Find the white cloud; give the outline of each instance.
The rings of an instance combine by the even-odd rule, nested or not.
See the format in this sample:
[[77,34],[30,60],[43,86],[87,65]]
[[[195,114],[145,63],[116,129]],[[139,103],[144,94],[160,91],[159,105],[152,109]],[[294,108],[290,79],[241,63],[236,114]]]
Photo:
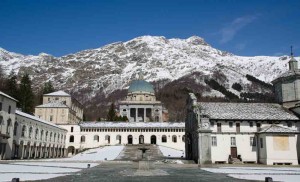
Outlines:
[[221,38],[220,43],[223,44],[228,42],[234,38],[234,37],[237,33],[239,31],[244,27],[254,21],[258,16],[256,15],[254,16],[245,16],[237,18],[227,25],[221,29],[220,33],[222,37]]

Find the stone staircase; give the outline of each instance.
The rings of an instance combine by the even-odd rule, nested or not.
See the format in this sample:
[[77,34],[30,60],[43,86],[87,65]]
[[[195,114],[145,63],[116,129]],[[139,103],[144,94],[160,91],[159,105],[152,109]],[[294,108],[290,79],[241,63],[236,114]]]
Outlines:
[[[115,160],[120,161],[133,161],[148,160],[152,161],[165,159],[159,148],[157,145],[144,144],[140,144],[138,145],[126,145],[119,155]],[[147,149],[143,155],[143,159],[142,156],[142,150],[140,150],[144,148],[145,149]]]
[[231,158],[229,161],[230,164],[243,164],[243,163],[240,159],[236,158]]

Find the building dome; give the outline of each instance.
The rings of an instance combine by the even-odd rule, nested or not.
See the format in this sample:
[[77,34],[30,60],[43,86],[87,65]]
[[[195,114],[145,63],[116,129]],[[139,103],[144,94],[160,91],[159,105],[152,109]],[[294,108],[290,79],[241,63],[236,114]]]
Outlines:
[[149,83],[143,80],[134,80],[130,85],[128,91],[128,93],[137,92],[146,92],[155,93],[153,88],[152,84]]

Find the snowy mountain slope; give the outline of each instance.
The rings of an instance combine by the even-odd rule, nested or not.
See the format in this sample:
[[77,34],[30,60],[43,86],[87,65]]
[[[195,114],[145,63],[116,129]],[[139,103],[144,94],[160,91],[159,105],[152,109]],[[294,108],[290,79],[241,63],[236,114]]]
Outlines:
[[118,42],[99,48],[86,50],[60,57],[56,57],[43,53],[36,56],[13,53],[0,48],[0,63],[5,70],[7,74],[13,70],[19,75],[25,72],[29,73],[32,77],[35,88],[37,88],[46,81],[51,80],[56,88],[65,90],[73,93],[79,91],[84,92],[85,96],[84,100],[89,100],[102,91],[106,95],[117,89],[122,89],[127,88],[131,80],[135,78],[138,70],[142,70],[147,81],[156,81],[162,79],[166,79],[173,80],[178,79],[193,72],[200,72],[206,75],[211,75],[215,71],[221,71],[227,78],[226,84],[230,86],[235,82],[248,83],[244,75],[249,74],[267,82],[269,82],[288,69],[287,64],[289,60],[288,56],[278,57],[259,56],[251,57],[246,57],[238,56],[213,48],[200,37],[194,36],[187,39],[168,39],[158,36],[143,36],[124,42]]

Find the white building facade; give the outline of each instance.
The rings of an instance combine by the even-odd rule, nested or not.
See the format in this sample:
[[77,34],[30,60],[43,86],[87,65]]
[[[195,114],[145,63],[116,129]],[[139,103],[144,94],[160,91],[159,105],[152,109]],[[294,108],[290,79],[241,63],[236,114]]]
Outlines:
[[43,158],[64,157],[66,153],[65,143],[67,131],[63,128],[54,124],[33,116],[20,111],[16,110],[16,102],[18,101],[2,92],[0,92],[0,111],[0,119],[1,123],[0,128],[1,129],[0,138],[1,148],[0,146],[1,156],[0,160],[9,159],[22,159]]
[[[287,111],[279,104],[259,103],[230,103],[198,102],[193,94],[191,94],[190,104],[186,124],[186,139],[187,137],[186,147],[187,159],[192,159],[196,161],[200,164],[211,163],[259,163],[271,165],[282,164],[298,165],[298,160],[297,151],[296,147],[297,143],[298,128],[299,118],[292,113]],[[203,149],[209,150],[209,155],[203,155]],[[207,133],[206,138],[200,135]]]

